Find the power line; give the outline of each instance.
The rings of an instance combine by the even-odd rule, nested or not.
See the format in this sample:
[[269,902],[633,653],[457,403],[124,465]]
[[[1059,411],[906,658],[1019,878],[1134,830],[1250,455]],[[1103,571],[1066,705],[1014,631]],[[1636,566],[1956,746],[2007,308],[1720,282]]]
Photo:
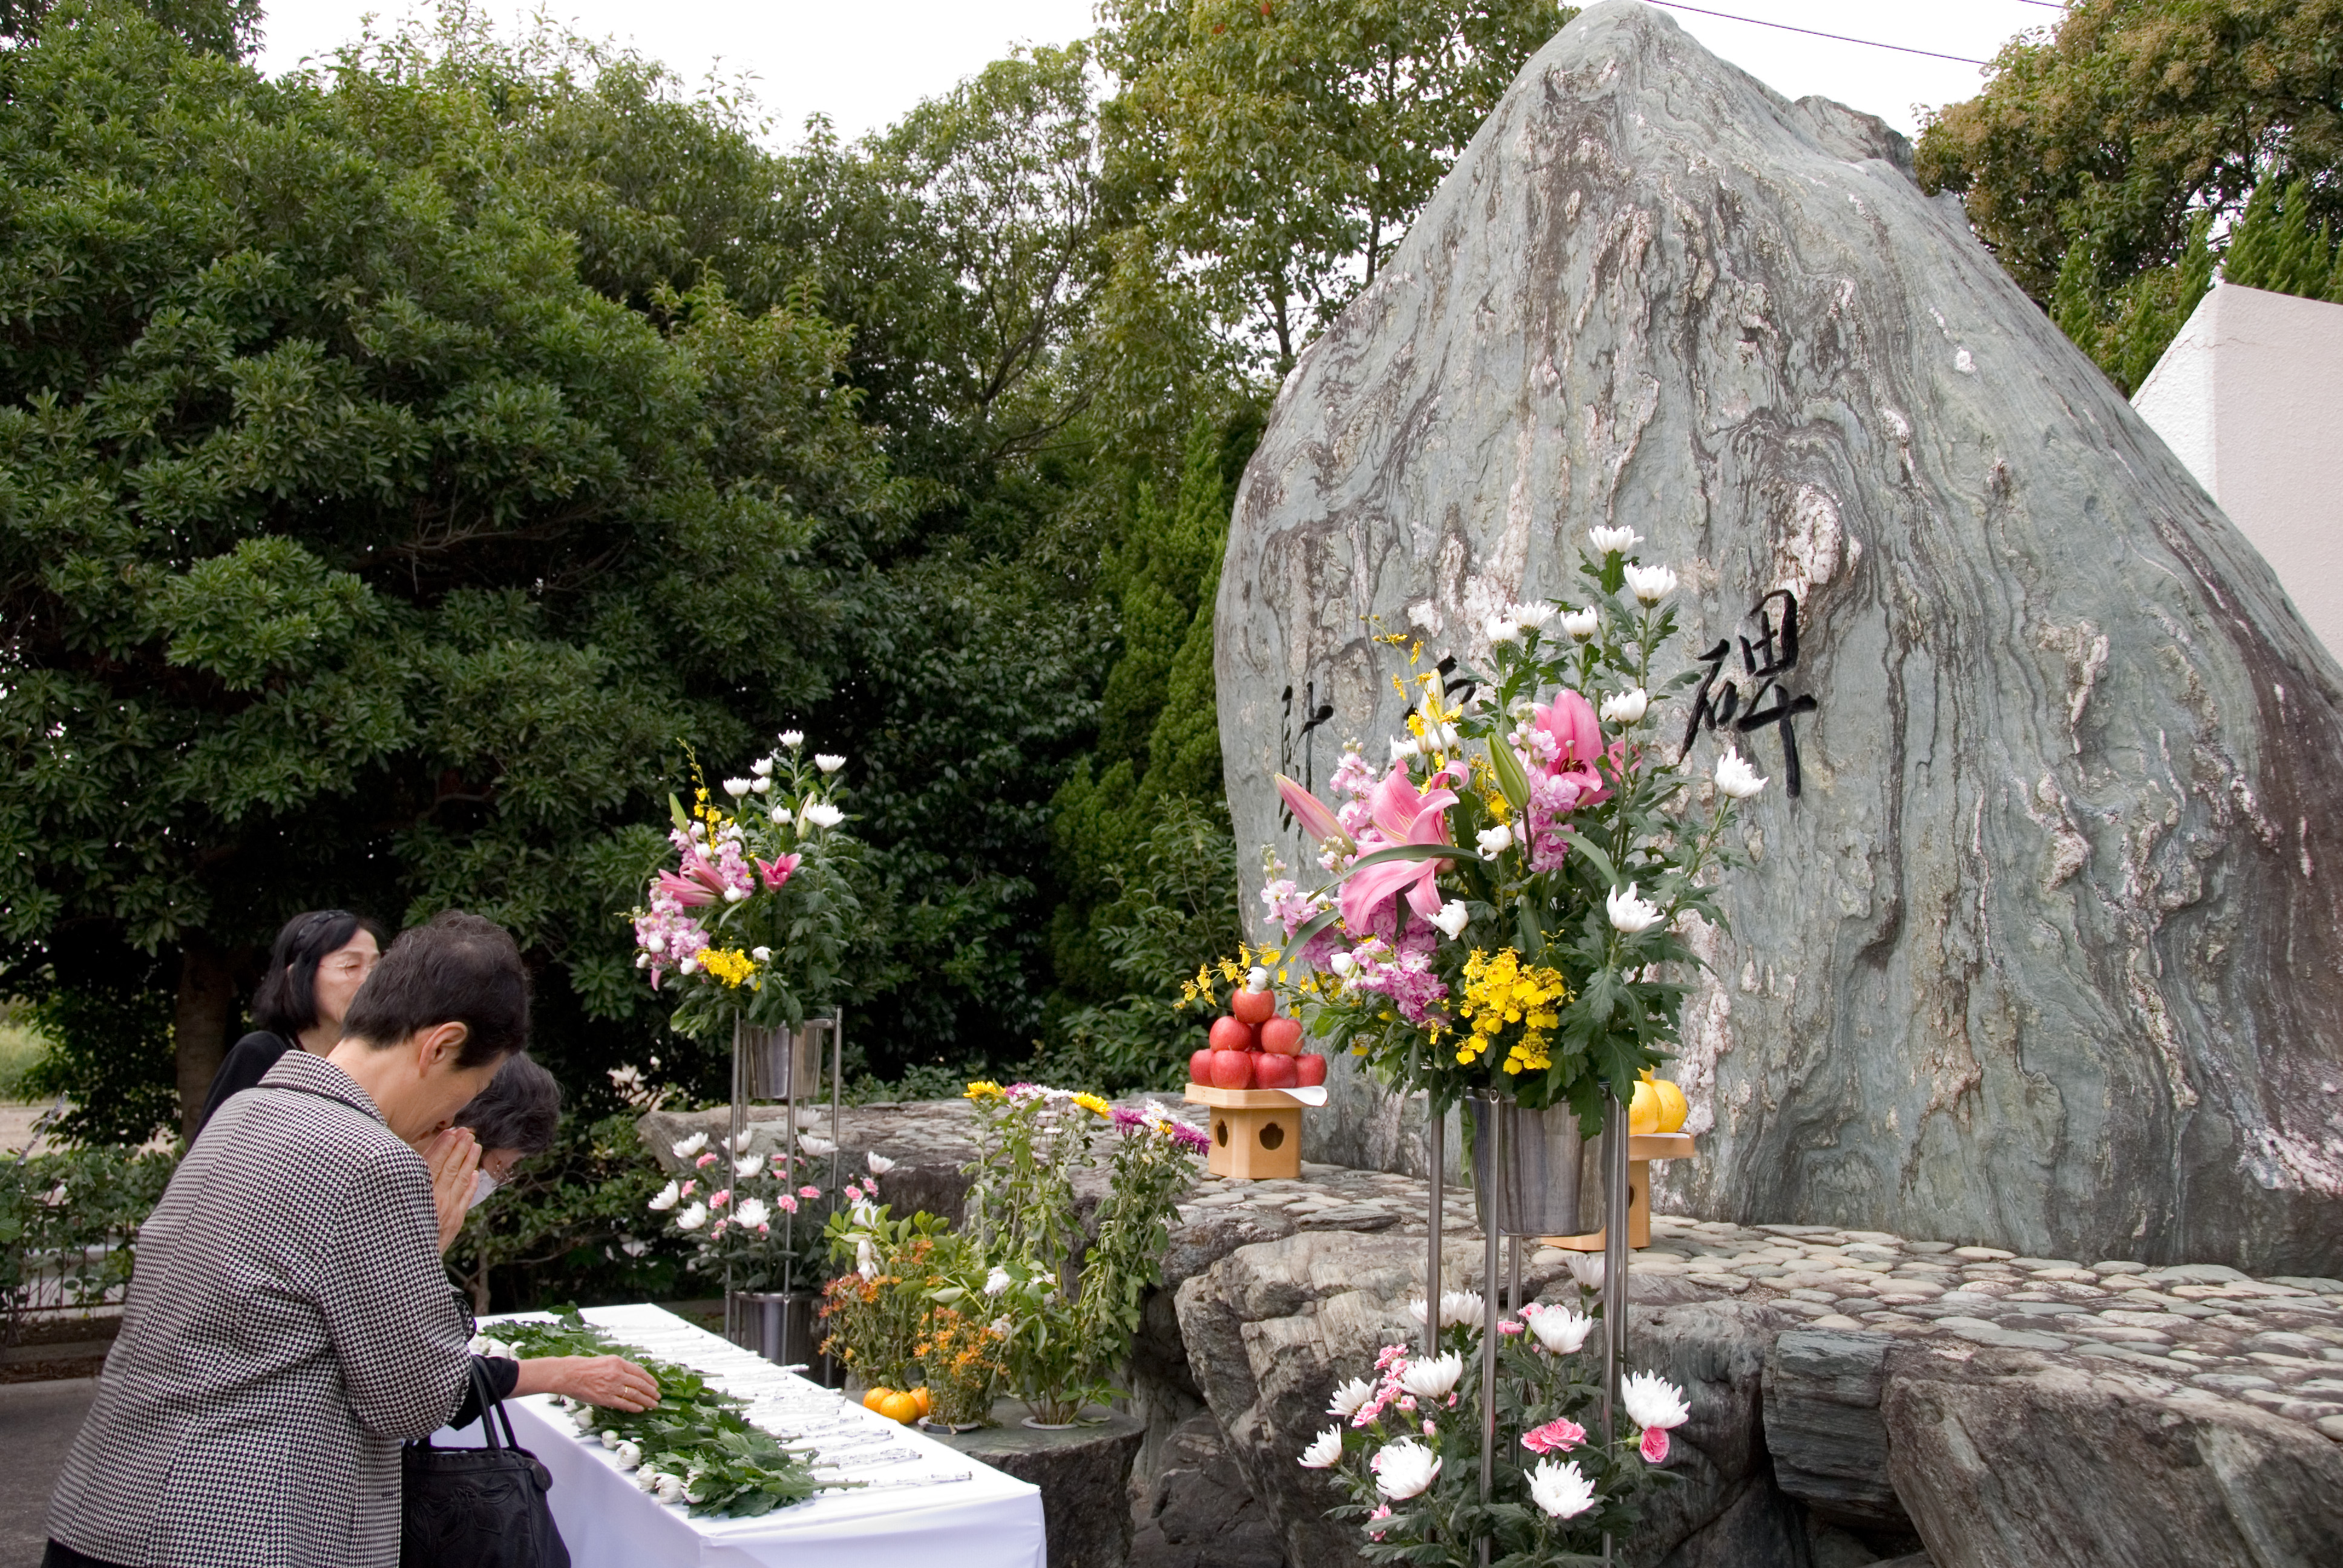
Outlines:
[[[1985,66],[1992,62],[1794,26],[1789,25],[1737,15],[1676,3],[1673,0],[1649,0],[1654,5],[1818,37],[1917,55]],[[2028,3],[2046,3],[2046,0],[2028,0]]]

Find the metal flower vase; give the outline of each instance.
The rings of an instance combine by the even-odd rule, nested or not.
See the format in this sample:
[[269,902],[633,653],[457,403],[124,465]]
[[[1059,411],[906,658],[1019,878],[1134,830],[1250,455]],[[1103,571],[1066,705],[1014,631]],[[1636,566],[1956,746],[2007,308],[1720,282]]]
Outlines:
[[[820,1100],[824,1045],[828,1045],[830,1122],[830,1180],[834,1188],[840,1174],[839,1145],[843,1010],[834,1008],[827,1017],[810,1018],[797,1030],[736,1021],[733,1039],[732,1091],[727,1159],[749,1147],[748,1109],[752,1102],[780,1101],[779,1151],[794,1160],[797,1150],[799,1104]],[[779,1291],[756,1292],[733,1290],[728,1267],[724,1330],[728,1340],[780,1365],[804,1367],[815,1382],[840,1387],[842,1371],[831,1357],[816,1354],[822,1337],[819,1325],[820,1293],[797,1288],[793,1263],[784,1261]],[[794,1212],[785,1211],[779,1220],[785,1251],[794,1256]]]
[[1541,1110],[1527,1109],[1509,1099],[1476,1094],[1466,1101],[1473,1127],[1473,1157],[1476,1207],[1481,1226],[1506,1236],[1571,1234],[1581,1229],[1582,1175],[1587,1144],[1575,1114],[1567,1104]]
[[811,1367],[816,1361],[815,1347],[820,1338],[817,1323],[821,1297],[809,1291],[743,1292],[729,1292],[726,1298],[726,1339],[777,1364]]

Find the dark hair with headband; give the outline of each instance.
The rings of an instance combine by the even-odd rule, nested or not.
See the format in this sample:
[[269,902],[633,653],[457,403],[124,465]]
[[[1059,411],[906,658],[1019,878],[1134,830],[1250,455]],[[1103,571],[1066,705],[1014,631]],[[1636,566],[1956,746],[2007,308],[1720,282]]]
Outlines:
[[252,1010],[256,1025],[295,1043],[301,1033],[317,1023],[313,985],[320,960],[346,947],[361,929],[373,934],[378,945],[387,940],[383,928],[368,918],[343,910],[306,911],[288,921],[276,937],[267,971],[254,998]]

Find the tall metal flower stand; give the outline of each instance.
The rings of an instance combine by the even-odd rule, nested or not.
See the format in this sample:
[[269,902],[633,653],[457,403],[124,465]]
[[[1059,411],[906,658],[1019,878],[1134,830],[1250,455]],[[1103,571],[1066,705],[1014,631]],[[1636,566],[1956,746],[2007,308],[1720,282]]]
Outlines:
[[[801,1097],[819,1099],[822,1043],[830,1045],[830,1189],[836,1191],[841,1176],[840,1126],[843,1010],[834,1008],[827,1018],[809,1018],[799,1030],[736,1023],[733,1043],[726,1181],[745,1148],[749,1105],[779,1100],[784,1107],[782,1151],[793,1180],[797,1170],[797,1106]],[[726,1280],[726,1338],[769,1361],[797,1369],[813,1367],[820,1381],[835,1383],[835,1370],[815,1352],[819,1293],[798,1289],[794,1275],[794,1212],[781,1211],[785,1261],[780,1291],[736,1291],[729,1264]]]

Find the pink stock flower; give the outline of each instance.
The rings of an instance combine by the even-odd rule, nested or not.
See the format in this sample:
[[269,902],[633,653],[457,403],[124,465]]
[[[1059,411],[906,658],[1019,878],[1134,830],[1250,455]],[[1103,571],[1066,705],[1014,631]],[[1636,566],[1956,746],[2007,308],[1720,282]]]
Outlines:
[[[1382,863],[1352,872],[1345,879],[1340,902],[1343,922],[1353,933],[1370,930],[1379,911],[1404,894],[1413,910],[1427,921],[1439,911],[1442,901],[1435,884],[1436,876],[1450,864],[1443,859]],[[1444,788],[1418,790],[1403,763],[1395,765],[1377,788],[1371,804],[1373,828],[1382,837],[1375,849],[1404,844],[1451,845],[1446,809],[1457,803],[1455,793]]]
[[1651,1464],[1658,1464],[1664,1462],[1668,1455],[1670,1444],[1667,1430],[1654,1426],[1644,1431],[1637,1451]]
[[783,855],[769,862],[751,857],[766,889],[775,891],[782,887],[798,868],[801,860],[800,854],[792,852]]
[[1541,1455],[1557,1452],[1565,1452],[1584,1441],[1585,1432],[1582,1426],[1565,1418],[1557,1419],[1524,1433],[1522,1442],[1523,1447]]

